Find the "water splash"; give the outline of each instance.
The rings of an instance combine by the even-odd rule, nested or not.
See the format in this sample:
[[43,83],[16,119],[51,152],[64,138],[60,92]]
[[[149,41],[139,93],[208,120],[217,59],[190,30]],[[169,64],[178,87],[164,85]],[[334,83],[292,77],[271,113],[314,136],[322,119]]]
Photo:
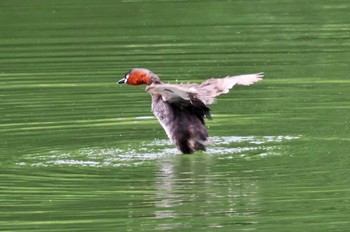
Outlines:
[[[54,150],[47,153],[49,154],[33,154],[25,156],[17,165],[22,166],[76,166],[99,167],[137,166],[145,164],[145,162],[168,157],[172,157],[175,155],[180,155],[179,151],[167,140],[154,140],[149,143],[140,143],[140,145],[127,148],[86,148],[73,151],[66,151]],[[290,136],[229,136],[215,137],[211,137],[206,151],[203,155],[219,156],[218,159],[223,159],[246,158],[244,159],[260,158],[273,155],[279,155],[282,142],[298,139],[300,137]]]

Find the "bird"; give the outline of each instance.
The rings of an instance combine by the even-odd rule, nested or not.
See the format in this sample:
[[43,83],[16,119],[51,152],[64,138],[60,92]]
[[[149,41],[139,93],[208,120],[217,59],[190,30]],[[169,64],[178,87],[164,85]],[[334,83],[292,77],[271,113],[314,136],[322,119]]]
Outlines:
[[170,84],[162,82],[158,76],[150,70],[143,68],[133,68],[125,74],[123,78],[116,83],[121,84],[126,84],[134,86],[142,85],[146,85],[146,91],[150,93],[152,101],[152,109],[153,113],[165,131],[168,137],[181,153],[186,154],[191,154],[197,151],[206,151],[206,142],[208,139],[208,134],[204,118],[212,119],[208,105],[215,103],[217,96],[228,93],[231,88],[236,85],[248,86],[260,81],[263,79],[263,73],[248,74],[233,76],[228,76],[221,78],[211,78],[201,83]]

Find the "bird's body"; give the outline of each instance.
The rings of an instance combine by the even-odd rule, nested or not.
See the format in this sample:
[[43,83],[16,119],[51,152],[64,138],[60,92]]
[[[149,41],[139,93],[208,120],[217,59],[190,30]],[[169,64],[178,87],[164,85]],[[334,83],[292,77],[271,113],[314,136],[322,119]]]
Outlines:
[[198,150],[205,150],[205,143],[208,138],[208,133],[205,124],[204,117],[211,119],[210,109],[206,106],[215,102],[215,98],[221,94],[228,93],[231,88],[235,85],[250,85],[261,80],[263,76],[262,73],[234,76],[230,76],[223,78],[212,78],[200,84],[168,84],[162,83],[157,75],[146,69],[138,68],[134,68],[127,73],[123,79],[118,82],[120,84],[125,83],[133,85],[147,84],[146,90],[152,95],[152,111],[164,129],[169,138],[182,153],[190,154]]

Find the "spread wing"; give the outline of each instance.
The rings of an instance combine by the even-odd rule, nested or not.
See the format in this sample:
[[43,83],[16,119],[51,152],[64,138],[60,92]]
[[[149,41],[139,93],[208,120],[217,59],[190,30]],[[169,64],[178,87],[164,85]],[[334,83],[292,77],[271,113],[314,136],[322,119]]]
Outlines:
[[152,94],[158,94],[162,96],[163,100],[172,103],[182,102],[186,102],[190,103],[194,99],[198,99],[207,105],[215,102],[215,97],[216,97],[222,94],[228,93],[231,88],[235,85],[243,85],[247,86],[255,83],[263,79],[263,73],[259,73],[255,74],[251,74],[235,76],[230,76],[223,78],[213,78],[206,81],[200,84],[184,84],[180,85],[170,84],[152,84],[145,89]]
[[264,73],[257,73],[255,74],[250,74],[235,76],[228,76],[224,78],[213,78],[206,81],[200,84],[197,89],[198,89],[198,95],[197,97],[202,100],[205,104],[211,104],[215,102],[215,97],[219,96],[219,95],[228,93],[231,88],[236,85],[240,85],[247,86],[251,85],[257,82],[262,80],[263,74]]

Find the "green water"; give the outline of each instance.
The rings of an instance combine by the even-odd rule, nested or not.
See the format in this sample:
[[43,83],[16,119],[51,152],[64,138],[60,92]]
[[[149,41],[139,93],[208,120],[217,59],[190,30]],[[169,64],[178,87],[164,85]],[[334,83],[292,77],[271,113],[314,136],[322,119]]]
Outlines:
[[[350,23],[349,19],[350,3],[344,0],[334,1],[165,1],[0,1],[0,231],[7,231],[287,231],[350,231],[350,137],[349,133],[350,109]],[[182,156],[168,141],[164,132],[150,111],[150,98],[143,87],[119,86],[115,83],[132,67],[145,67],[160,75],[163,81],[176,82],[199,82],[207,78],[246,73],[265,72],[265,81],[250,87],[237,87],[212,106],[213,120],[207,122],[211,139],[207,152]]]

